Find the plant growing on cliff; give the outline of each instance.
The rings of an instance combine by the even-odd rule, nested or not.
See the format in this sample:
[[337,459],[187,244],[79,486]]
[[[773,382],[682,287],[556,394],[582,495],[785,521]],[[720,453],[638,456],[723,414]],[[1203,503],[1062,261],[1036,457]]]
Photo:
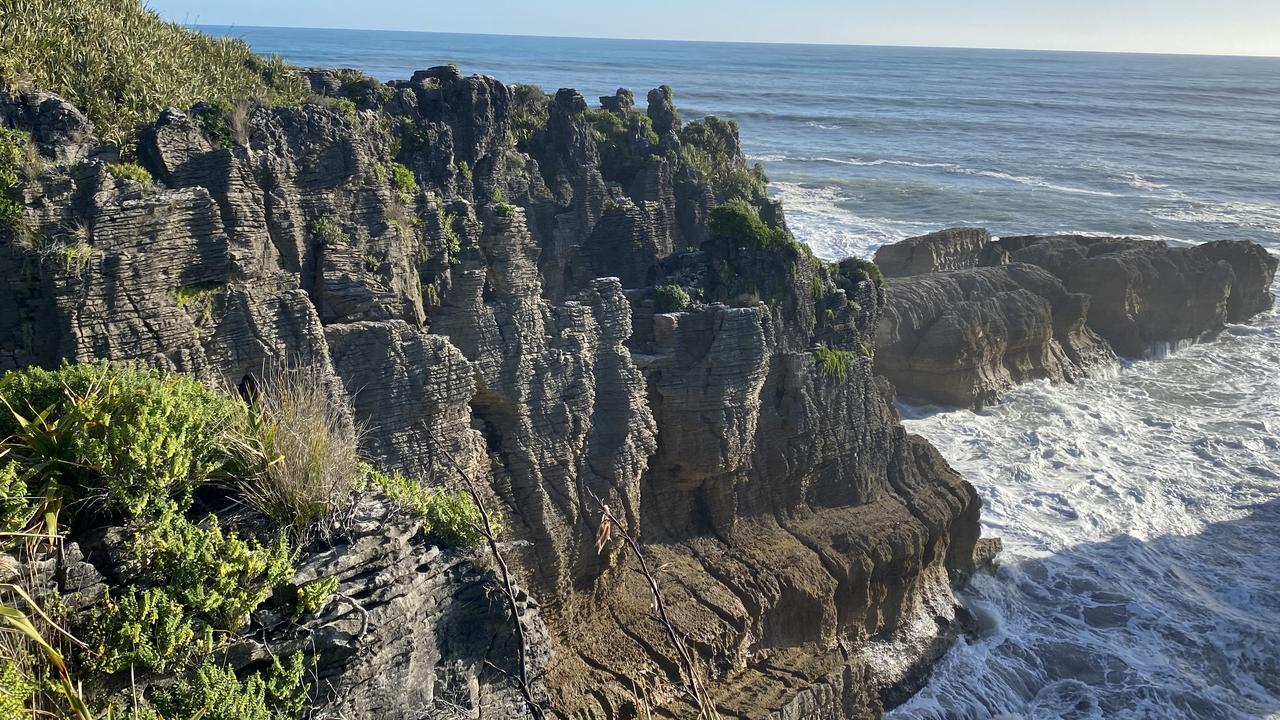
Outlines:
[[301,537],[317,528],[324,536],[331,531],[337,517],[348,507],[353,488],[364,472],[358,453],[360,430],[350,419],[347,410],[332,397],[328,386],[310,370],[275,368],[265,373],[258,385],[258,395],[251,406],[239,405],[229,441],[231,457],[227,481],[241,496],[245,503]]
[[197,628],[183,606],[162,588],[141,589],[129,587],[119,599],[107,596],[90,621],[86,637],[92,649],[87,665],[94,672],[109,674],[134,665],[161,672],[182,666],[191,655],[213,651],[212,638]]
[[833,349],[825,344],[820,344],[814,351],[821,372],[824,377],[835,380],[846,380],[856,360],[854,353],[850,351]]
[[283,663],[276,657],[266,672],[255,672],[241,682],[232,669],[207,662],[197,669],[193,675],[155,693],[151,701],[164,718],[185,718],[207,720],[289,720],[298,717],[306,702],[305,666],[301,653],[295,653]]
[[141,185],[145,188],[150,188],[153,182],[153,179],[149,171],[139,165],[132,163],[112,163],[106,165],[106,171],[114,177],[135,182]]
[[11,459],[39,481],[54,484],[74,496],[99,498],[98,506],[127,518],[151,517],[175,505],[188,505],[192,490],[220,465],[219,440],[233,407],[229,399],[188,377],[165,374],[135,366],[112,367],[104,363],[67,366],[55,372],[37,368],[11,372],[0,378],[0,396],[5,414],[0,421],[0,436],[9,436],[4,445]]
[[219,291],[224,287],[224,283],[210,282],[208,283],[199,283],[178,288],[175,292],[175,298],[179,308],[194,315],[196,327],[202,327],[213,322],[214,301]]
[[27,154],[25,149],[30,143],[30,136],[15,130],[0,127],[0,228],[11,228],[16,226],[22,218],[22,206],[9,196],[17,184]]
[[714,238],[725,240],[752,250],[764,250],[772,248],[791,248],[796,245],[786,231],[780,228],[770,228],[760,217],[759,212],[753,205],[741,200],[733,200],[717,207],[711,213],[708,223],[709,231]]
[[838,266],[838,272],[856,285],[862,282],[871,281],[878,287],[883,284],[885,278],[881,270],[874,262],[860,258],[852,257],[839,261]]
[[690,296],[685,289],[675,284],[664,284],[656,287],[653,292],[655,311],[659,313],[669,313],[683,311],[690,304]]
[[[423,522],[423,533],[438,537],[453,547],[476,547],[485,541],[484,521],[475,502],[465,493],[453,492],[437,488],[426,488],[416,481],[398,472],[385,473],[365,464],[363,471],[364,479],[360,486],[381,492],[398,507],[412,514]],[[489,529],[495,536],[502,533],[502,518],[491,511],[488,519]]]
[[513,105],[511,115],[512,132],[514,144],[524,149],[537,133],[546,127],[549,117],[550,98],[536,85],[516,84],[511,86],[513,97]]
[[259,57],[241,40],[207,36],[163,19],[136,0],[10,0],[0,14],[0,77],[11,83],[27,82],[62,96],[83,111],[103,138],[129,148],[137,126],[154,120],[165,107],[187,108],[202,100],[230,101],[259,96],[274,104],[300,102],[304,94],[298,74],[280,59]]
[[402,164],[393,162],[392,166],[391,183],[401,201],[406,204],[411,203],[414,197],[419,191],[419,186],[411,170]]
[[319,612],[325,605],[336,590],[339,584],[339,576],[333,575],[314,580],[299,587],[292,620],[296,621],[305,615]]
[[691,122],[680,129],[682,161],[694,168],[710,183],[717,198],[722,201],[739,200],[752,202],[765,197],[768,180],[761,165],[748,166],[741,152],[738,126],[734,120],[724,121],[711,115],[699,121]]
[[331,248],[342,246],[350,242],[349,238],[338,225],[327,219],[323,218],[316,221],[312,227],[312,234],[318,240],[322,247]]

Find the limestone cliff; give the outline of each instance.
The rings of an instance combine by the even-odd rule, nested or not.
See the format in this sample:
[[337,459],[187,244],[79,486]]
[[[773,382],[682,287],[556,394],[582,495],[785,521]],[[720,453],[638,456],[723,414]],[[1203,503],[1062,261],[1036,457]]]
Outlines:
[[[221,384],[244,385],[271,362],[311,366],[369,429],[364,450],[371,458],[435,486],[456,486],[461,471],[476,479],[509,517],[506,550],[531,598],[521,593],[537,690],[553,716],[580,718],[691,717],[675,655],[619,534],[638,537],[723,718],[830,718],[873,717],[915,679],[960,628],[951,587],[973,572],[980,499],[925,441],[904,432],[888,385],[874,376],[871,348],[885,303],[883,289],[864,273],[815,261],[788,237],[782,214],[738,149],[736,126],[711,118],[681,125],[668,88],[651,92],[646,114],[621,90],[595,111],[572,89],[553,94],[460,73],[437,67],[388,85],[319,70],[305,74],[318,100],[301,106],[171,109],[142,131],[136,157],[156,180],[148,186],[110,171],[119,149],[97,142],[84,116],[56,97],[30,91],[0,95],[0,122],[30,134],[35,170],[16,186],[24,217],[0,237],[0,369],[93,359],[137,359]],[[338,575],[349,606],[336,603],[302,635],[260,616],[253,627],[272,646],[299,647],[319,657],[314,700],[320,716],[408,718],[449,702],[478,717],[516,717],[522,707],[504,675],[513,649],[500,606],[483,600],[490,579],[471,558],[439,553],[369,509],[358,533],[302,563],[304,575]],[[711,229],[712,210],[732,200],[765,241]],[[678,284],[694,301],[659,313],[652,288]],[[599,497],[625,525],[598,552]],[[1071,319],[1057,336],[1070,343],[1080,332]]]
[[877,371],[892,379],[904,394],[956,406],[980,406],[996,399],[1014,384],[1030,380],[1072,381],[1086,374],[1090,366],[1112,360],[1116,354],[1137,358],[1155,349],[1216,332],[1229,322],[1244,322],[1274,303],[1271,287],[1279,262],[1257,243],[1221,241],[1192,247],[1169,247],[1166,243],[1119,238],[1072,236],[1023,236],[994,239],[983,230],[949,230],[883,247],[875,255],[890,276],[888,309],[877,336]]

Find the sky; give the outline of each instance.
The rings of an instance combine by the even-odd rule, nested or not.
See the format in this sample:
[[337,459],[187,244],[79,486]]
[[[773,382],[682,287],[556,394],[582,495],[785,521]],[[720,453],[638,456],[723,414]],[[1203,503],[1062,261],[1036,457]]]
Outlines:
[[1009,48],[1280,56],[1280,0],[644,0],[640,2],[610,2],[606,0],[449,0],[150,0],[147,5],[169,19],[192,24],[377,29],[530,35],[660,39]]

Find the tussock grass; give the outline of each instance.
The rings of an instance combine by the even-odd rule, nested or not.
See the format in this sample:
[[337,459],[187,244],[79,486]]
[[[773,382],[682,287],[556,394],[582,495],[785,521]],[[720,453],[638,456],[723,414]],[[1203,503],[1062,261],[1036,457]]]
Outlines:
[[254,96],[275,104],[300,102],[304,96],[300,78],[281,58],[257,56],[242,40],[210,37],[164,20],[137,0],[4,0],[0,14],[0,77],[10,84],[29,84],[64,97],[88,116],[100,137],[128,148],[138,125],[152,121],[164,107],[188,108],[201,100],[231,102]]
[[259,395],[236,423],[231,442],[237,465],[231,483],[247,505],[301,536],[318,529],[325,536],[333,527],[333,522],[350,503],[353,492],[365,473],[358,451],[360,431],[331,397],[317,374],[308,370],[269,369],[259,383]]

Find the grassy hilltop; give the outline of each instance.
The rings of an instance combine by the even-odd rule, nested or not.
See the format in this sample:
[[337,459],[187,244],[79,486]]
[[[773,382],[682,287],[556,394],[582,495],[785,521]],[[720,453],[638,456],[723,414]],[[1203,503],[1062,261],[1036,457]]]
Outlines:
[[0,79],[11,85],[28,85],[60,95],[85,112],[102,138],[126,146],[139,124],[152,121],[166,107],[186,108],[200,101],[230,101],[259,96],[273,103],[298,102],[305,96],[298,76],[279,57],[265,58],[256,54],[241,40],[210,37],[164,20],[137,0],[5,0],[0,7]]

